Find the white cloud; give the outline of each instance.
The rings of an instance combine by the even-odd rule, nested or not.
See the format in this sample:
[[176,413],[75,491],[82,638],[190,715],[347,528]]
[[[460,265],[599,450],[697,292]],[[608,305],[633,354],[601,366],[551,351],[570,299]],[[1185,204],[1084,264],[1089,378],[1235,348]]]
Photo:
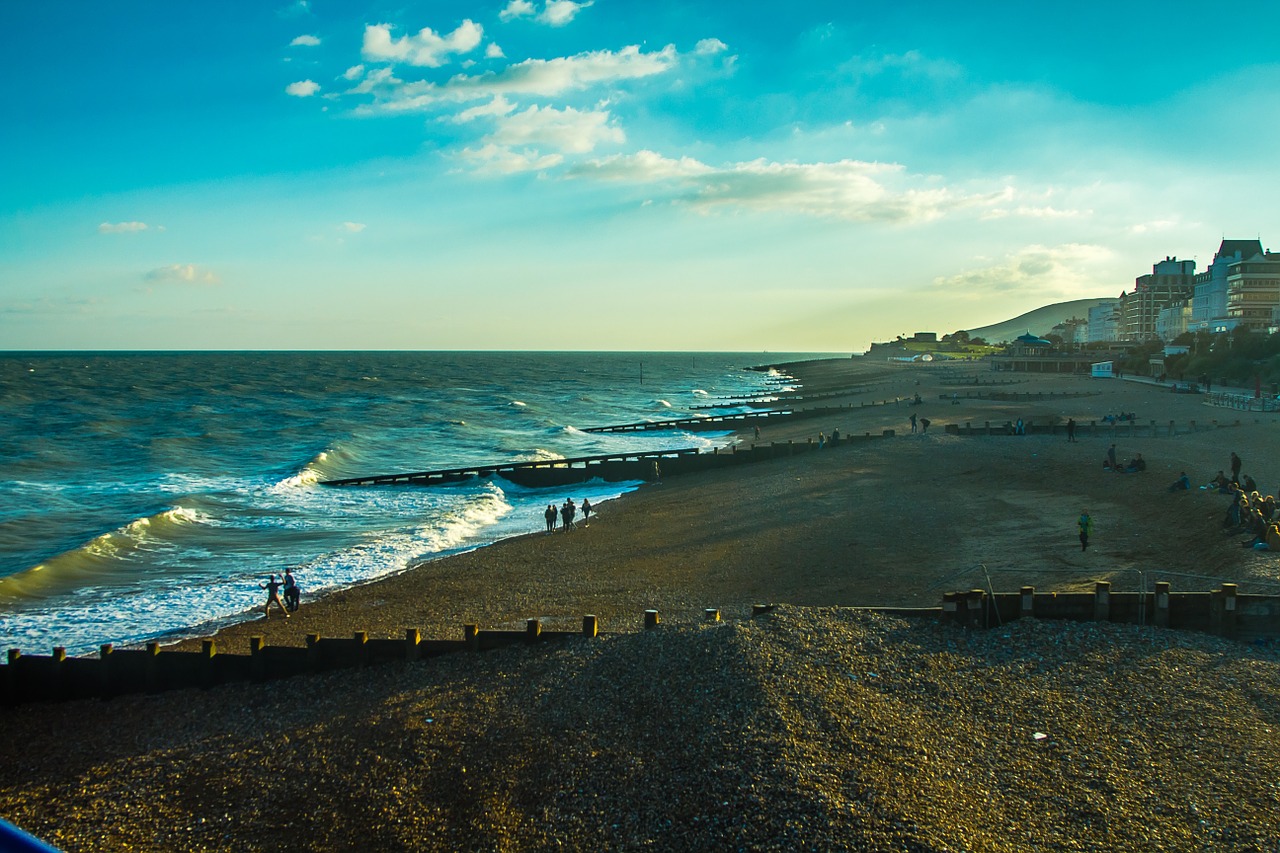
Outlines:
[[1008,255],[1000,261],[952,276],[936,278],[933,283],[938,288],[956,292],[967,298],[975,300],[988,299],[993,295],[1005,295],[1015,291],[1021,296],[1040,294],[1047,298],[1099,291],[1099,277],[1092,269],[1111,260],[1112,252],[1104,247],[1087,244],[1065,244],[1057,246],[1030,245]]
[[343,79],[350,81],[353,81],[363,76],[365,68],[363,64],[358,64],[348,68],[342,75]]
[[371,61],[392,62],[402,61],[415,66],[438,67],[444,64],[450,55],[467,53],[479,45],[483,35],[483,27],[466,18],[451,34],[441,36],[430,28],[423,28],[415,35],[407,35],[398,39],[391,38],[391,26],[386,24],[368,25],[365,30],[362,51],[364,58]]
[[626,140],[621,129],[609,123],[610,113],[602,110],[580,111],[570,108],[539,107],[535,105],[517,113],[498,119],[497,128],[483,141],[504,147],[529,146],[539,148],[549,148],[566,153],[584,153],[592,151],[600,143],[620,143]]
[[480,118],[493,117],[506,115],[514,111],[515,105],[502,96],[497,94],[489,103],[469,108],[460,112],[448,119],[456,123],[464,123]]
[[680,58],[672,44],[656,52],[642,53],[638,46],[632,45],[617,51],[592,51],[548,60],[530,59],[512,65],[500,71],[471,76],[459,74],[442,84],[423,81],[405,83],[391,76],[387,68],[384,79],[375,80],[372,72],[351,94],[375,93],[374,110],[399,112],[424,109],[443,102],[456,102],[491,98],[496,95],[528,95],[548,97],[593,86],[643,78],[664,73],[673,69]]
[[138,232],[148,230],[150,226],[146,223],[138,221],[128,221],[116,223],[104,222],[100,223],[97,229],[99,233],[106,234]]
[[486,58],[503,58],[505,55],[501,47],[495,43],[491,43],[486,46],[485,53]]
[[702,55],[708,55],[721,53],[728,49],[728,45],[724,42],[717,38],[709,38],[698,41],[695,47],[695,53]]
[[542,13],[538,15],[537,20],[548,25],[558,27],[570,23],[580,10],[593,5],[594,0],[589,0],[583,3],[578,3],[571,0],[546,0]]
[[467,148],[460,153],[462,158],[472,163],[476,171],[501,174],[507,174],[548,169],[560,165],[564,158],[558,154],[543,155],[534,151],[517,152],[505,147],[492,144],[486,144],[477,149]]
[[297,81],[290,84],[285,88],[286,93],[292,96],[299,97],[308,97],[313,95],[321,88],[318,84],[311,80],[307,80]]
[[172,264],[167,266],[152,270],[145,275],[146,280],[156,282],[169,282],[203,284],[218,284],[219,278],[211,271],[193,264]]
[[365,223],[360,223],[347,221],[341,224],[340,229],[349,233],[358,233],[363,231],[366,227]]
[[499,16],[501,20],[505,22],[517,18],[534,16],[536,10],[533,4],[527,0],[510,0],[506,7],[501,11]]
[[697,209],[737,208],[765,212],[797,213],[833,219],[903,223],[930,221],[958,209],[988,205],[1010,195],[1007,189],[981,194],[964,194],[945,187],[930,186],[928,180],[907,174],[901,165],[848,160],[812,163],[779,163],[760,159],[716,168],[691,158],[670,159],[649,151],[603,158],[575,167],[569,175],[643,184],[670,183],[677,199]]
[[295,38],[290,42],[290,46],[317,46],[321,44],[320,39],[314,35],[304,34]]

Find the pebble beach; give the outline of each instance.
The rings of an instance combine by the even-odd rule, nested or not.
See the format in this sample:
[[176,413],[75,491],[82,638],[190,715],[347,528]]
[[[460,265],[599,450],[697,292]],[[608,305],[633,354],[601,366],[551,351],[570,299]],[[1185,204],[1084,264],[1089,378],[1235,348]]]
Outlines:
[[[944,373],[862,365],[856,360],[797,368],[808,390],[847,388],[848,415],[782,423],[739,441],[808,442],[820,431],[896,436],[649,484],[599,508],[599,515],[573,533],[522,536],[307,602],[295,616],[216,626],[219,649],[242,652],[250,636],[300,646],[306,634],[396,636],[415,626],[427,637],[459,638],[463,622],[510,629],[535,616],[548,628],[574,628],[587,612],[599,616],[602,637],[217,689],[1,709],[0,815],[66,850],[1041,850],[1276,850],[1280,841],[1280,654],[1274,644],[1245,645],[1206,635],[1119,624],[1020,620],[985,632],[859,609],[866,606],[927,607],[987,576],[998,589],[1081,590],[1108,579],[1118,588],[1159,577],[1184,591],[1240,582],[1242,592],[1280,589],[1280,557],[1246,551],[1220,531],[1223,499],[1199,489],[1172,495],[1166,487],[1184,469],[1200,484],[1237,452],[1266,492],[1280,487],[1275,415],[1240,416],[1146,384],[1020,374],[1010,390],[1056,394],[1031,402],[970,395],[951,403]],[[1205,429],[1156,439],[1083,429],[1079,443],[1048,435],[955,437],[944,424],[1072,417],[1083,425],[1119,410],[1163,423],[1196,421]],[[1121,457],[1140,451],[1151,466],[1143,475],[1102,474],[1099,463],[1113,440]],[[910,436],[903,400],[920,392],[932,429]],[[1081,553],[1073,524],[1083,505],[1097,521],[1091,550]],[[642,630],[645,609],[662,613],[659,630]],[[719,608],[722,622],[704,621],[706,607]],[[779,606],[752,618],[761,601]]]

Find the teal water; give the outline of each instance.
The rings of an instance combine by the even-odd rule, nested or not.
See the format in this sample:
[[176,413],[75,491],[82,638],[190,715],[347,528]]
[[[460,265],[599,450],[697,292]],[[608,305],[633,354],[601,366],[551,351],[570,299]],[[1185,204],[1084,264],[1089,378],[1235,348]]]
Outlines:
[[583,427],[708,414],[693,408],[776,387],[750,365],[821,357],[813,354],[611,353],[10,353],[0,355],[0,647],[43,653],[56,644],[81,654],[107,642],[125,645],[184,633],[199,625],[237,619],[261,602],[258,583],[269,573],[293,569],[306,596],[400,571],[410,563],[542,529],[541,508],[568,497],[603,502],[639,484],[594,482],[559,490],[526,489],[495,477],[444,487],[388,486],[338,489],[317,485],[322,479],[467,465],[722,444],[726,434],[667,432],[588,434]]

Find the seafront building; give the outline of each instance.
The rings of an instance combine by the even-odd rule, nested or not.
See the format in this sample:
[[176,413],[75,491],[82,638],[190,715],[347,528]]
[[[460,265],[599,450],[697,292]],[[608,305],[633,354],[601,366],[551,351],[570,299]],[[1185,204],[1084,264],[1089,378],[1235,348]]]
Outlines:
[[1280,304],[1280,253],[1259,253],[1246,260],[1231,264],[1227,272],[1227,318],[1233,328],[1244,326],[1253,331],[1266,331],[1273,326],[1273,319]]
[[1230,331],[1236,324],[1229,322],[1228,312],[1229,266],[1264,253],[1260,240],[1228,240],[1224,239],[1208,268],[1195,276],[1191,319],[1187,331],[1218,333]]
[[1175,257],[1168,257],[1152,266],[1152,273],[1138,277],[1132,292],[1120,296],[1120,341],[1142,342],[1156,338],[1156,323],[1160,310],[1177,301],[1190,298],[1194,292],[1195,260],[1179,260]]

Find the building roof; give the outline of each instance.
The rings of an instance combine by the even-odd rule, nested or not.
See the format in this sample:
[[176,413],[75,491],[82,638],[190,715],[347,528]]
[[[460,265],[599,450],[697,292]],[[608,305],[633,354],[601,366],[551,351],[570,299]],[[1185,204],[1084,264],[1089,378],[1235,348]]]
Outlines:
[[1215,255],[1215,262],[1221,257],[1248,259],[1264,251],[1260,240],[1228,240],[1224,239]]

